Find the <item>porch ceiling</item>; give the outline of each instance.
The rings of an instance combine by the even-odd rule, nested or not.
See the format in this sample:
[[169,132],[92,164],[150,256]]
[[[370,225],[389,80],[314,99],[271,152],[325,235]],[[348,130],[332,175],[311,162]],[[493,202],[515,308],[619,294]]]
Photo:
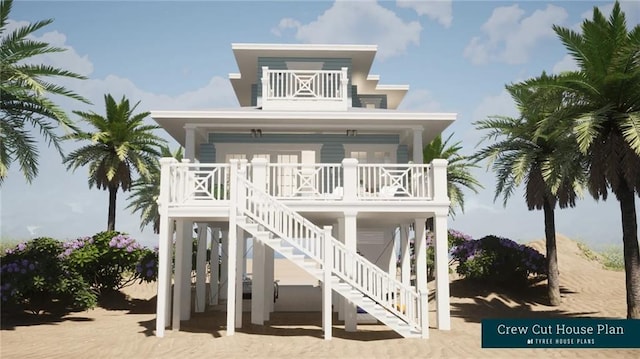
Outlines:
[[361,134],[371,133],[382,134],[399,134],[402,143],[406,143],[406,139],[412,139],[411,131],[416,128],[423,128],[423,143],[427,143],[440,133],[456,119],[457,113],[431,113],[403,112],[390,110],[354,109],[344,112],[332,112],[264,111],[254,108],[243,108],[234,110],[204,111],[152,111],[151,117],[173,137],[176,141],[185,147],[185,128],[195,128],[205,139],[207,133],[212,131],[219,132],[237,133],[248,132],[252,129],[261,129],[263,133],[344,133],[348,129],[355,129]]

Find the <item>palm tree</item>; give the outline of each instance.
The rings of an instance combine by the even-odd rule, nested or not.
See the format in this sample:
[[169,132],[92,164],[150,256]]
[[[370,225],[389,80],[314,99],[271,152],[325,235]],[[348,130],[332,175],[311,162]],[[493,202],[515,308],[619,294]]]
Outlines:
[[[126,208],[132,208],[132,212],[140,211],[141,222],[140,227],[141,230],[148,225],[152,223],[154,233],[159,234],[159,229],[160,219],[157,202],[160,194],[160,164],[156,160],[156,164],[150,169],[150,176],[147,178],[141,177],[133,182],[131,188],[131,195],[126,199],[132,202]],[[160,147],[161,157],[172,157],[180,161],[183,157],[183,151],[182,147],[178,148],[173,154],[168,146],[164,145]]]
[[156,157],[161,155],[157,148],[166,142],[151,132],[160,127],[143,123],[149,112],[132,114],[140,102],[131,107],[128,100],[123,96],[118,104],[110,94],[105,95],[106,113],[105,117],[93,112],[73,111],[83,120],[95,128],[95,132],[78,131],[65,137],[79,141],[91,141],[91,143],[77,149],[68,155],[64,161],[68,169],[76,169],[81,166],[89,165],[89,188],[95,185],[100,189],[109,190],[108,230],[115,230],[116,195],[119,188],[126,192],[132,185],[132,171],[137,172],[140,176],[148,178],[157,162]]
[[434,159],[445,159],[448,161],[447,172],[447,186],[448,196],[451,202],[449,209],[450,215],[455,216],[455,209],[459,207],[464,214],[464,195],[462,188],[464,187],[478,194],[478,188],[483,188],[481,184],[472,176],[470,169],[479,167],[468,157],[460,154],[462,148],[461,142],[457,142],[451,145],[448,144],[454,134],[451,134],[443,143],[441,134],[424,147],[423,152],[424,163],[429,163]]
[[638,230],[636,218],[635,195],[640,193],[640,24],[628,31],[624,14],[620,9],[620,4],[616,2],[608,19],[594,6],[593,18],[584,20],[580,32],[554,25],[554,30],[578,66],[578,70],[549,78],[529,80],[526,85],[533,88],[552,88],[562,91],[563,107],[555,114],[553,122],[566,121],[575,134],[579,150],[586,156],[588,165],[587,187],[594,198],[606,200],[610,189],[620,203],[627,296],[627,318],[640,319],[640,251],[638,243]]
[[475,123],[477,129],[490,131],[482,139],[498,141],[479,150],[476,156],[478,160],[489,159],[489,165],[497,175],[497,182],[494,200],[503,195],[504,206],[517,187],[525,183],[525,198],[529,210],[542,209],[544,213],[546,246],[548,295],[550,304],[556,306],[561,303],[555,229],[555,208],[557,203],[561,208],[574,207],[576,198],[580,192],[583,177],[584,162],[575,145],[575,139],[570,132],[559,127],[553,128],[540,126],[549,114],[560,105],[560,98],[551,91],[534,91],[519,84],[506,87],[520,111],[520,116],[516,118],[493,116]]
[[58,95],[89,103],[87,100],[62,86],[56,85],[48,81],[50,77],[85,79],[85,77],[72,72],[46,65],[36,64],[30,59],[40,55],[66,51],[65,49],[51,46],[47,43],[28,38],[35,32],[52,23],[52,19],[44,20],[20,27],[6,33],[12,4],[11,0],[3,0],[0,5],[0,186],[7,175],[10,165],[16,160],[27,182],[31,182],[38,174],[38,157],[37,142],[31,132],[32,127],[38,130],[47,142],[55,147],[62,156],[60,137],[54,132],[58,126],[73,130],[73,123],[61,108],[48,98],[49,95]]

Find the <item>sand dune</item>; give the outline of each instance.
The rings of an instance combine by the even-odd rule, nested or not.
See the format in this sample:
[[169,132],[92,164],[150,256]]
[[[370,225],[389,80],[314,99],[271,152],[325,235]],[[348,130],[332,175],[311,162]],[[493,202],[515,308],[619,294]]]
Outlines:
[[[194,315],[192,320],[182,323],[182,332],[168,331],[164,339],[154,337],[155,286],[151,284],[131,286],[124,291],[130,298],[111,301],[107,307],[68,315],[60,319],[44,317],[6,316],[2,318],[0,357],[6,358],[197,358],[202,356],[233,358],[423,358],[429,357],[460,358],[581,357],[638,357],[639,352],[631,350],[481,349],[480,320],[484,318],[591,317],[608,317],[623,318],[626,314],[624,282],[624,273],[604,270],[600,265],[583,257],[576,243],[560,236],[558,242],[563,304],[558,307],[544,306],[544,282],[525,293],[509,293],[466,284],[452,277],[451,291],[452,331],[431,330],[429,340],[402,339],[383,325],[362,325],[357,333],[346,333],[341,322],[334,320],[334,338],[331,342],[322,340],[321,313],[275,313],[267,326],[256,326],[245,322],[242,329],[233,336],[226,337],[224,313],[213,311]],[[544,252],[544,245],[542,241],[531,243],[536,248]],[[435,323],[435,308],[432,301],[430,323]]]

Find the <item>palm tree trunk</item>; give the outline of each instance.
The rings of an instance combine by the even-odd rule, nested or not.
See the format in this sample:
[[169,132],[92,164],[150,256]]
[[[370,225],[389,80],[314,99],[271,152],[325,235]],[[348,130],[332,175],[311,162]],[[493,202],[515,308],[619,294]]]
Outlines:
[[627,299],[627,319],[640,319],[640,253],[638,239],[635,203],[635,194],[633,190],[628,188],[624,180],[616,194],[620,204],[622,220],[623,240],[623,249],[625,264],[626,287]]
[[118,187],[113,185],[109,185],[108,189],[109,193],[109,197],[108,220],[108,224],[107,231],[114,231],[115,229],[116,208],[116,204],[117,194]]
[[545,226],[546,248],[547,270],[548,285],[547,287],[550,306],[556,306],[560,305],[561,301],[559,283],[559,274],[557,258],[557,252],[555,228],[554,207],[549,199],[545,197],[543,207]]

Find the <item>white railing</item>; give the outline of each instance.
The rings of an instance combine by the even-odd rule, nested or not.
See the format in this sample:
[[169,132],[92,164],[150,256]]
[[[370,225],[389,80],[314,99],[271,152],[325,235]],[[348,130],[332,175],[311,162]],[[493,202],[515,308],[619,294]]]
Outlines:
[[357,167],[358,198],[368,200],[374,199],[378,200],[393,199],[412,199],[429,200],[433,198],[429,179],[430,177],[430,165],[402,164],[359,164]]
[[281,199],[309,199],[309,197],[316,199],[329,199],[338,200],[343,198],[343,172],[341,164],[269,164],[267,175],[267,193],[276,198]]
[[[300,106],[309,106],[311,101],[320,103],[318,109],[326,108],[327,110],[346,109],[348,105],[349,94],[348,89],[348,68],[344,67],[340,70],[277,70],[262,66],[262,89],[261,104],[263,109],[278,108],[300,108]],[[338,108],[329,104],[335,103]]]
[[[318,263],[326,267],[330,263],[332,272],[344,281],[348,283],[417,330],[421,330],[423,324],[422,315],[427,315],[426,300],[425,293],[418,293],[415,288],[405,285],[354,251],[348,250],[345,245],[325,233],[322,229],[265,192],[257,188],[245,178],[243,172],[237,176],[236,187],[232,190],[239,195],[236,201],[238,214],[247,216],[255,222],[263,226],[290,245]],[[332,241],[329,247],[330,253],[326,253],[325,246],[325,241]]]
[[169,206],[184,205],[201,205],[210,204],[214,201],[228,201],[230,191],[229,184],[229,164],[213,164],[191,163],[187,160],[183,160],[183,162],[175,162],[168,164],[169,168]]

